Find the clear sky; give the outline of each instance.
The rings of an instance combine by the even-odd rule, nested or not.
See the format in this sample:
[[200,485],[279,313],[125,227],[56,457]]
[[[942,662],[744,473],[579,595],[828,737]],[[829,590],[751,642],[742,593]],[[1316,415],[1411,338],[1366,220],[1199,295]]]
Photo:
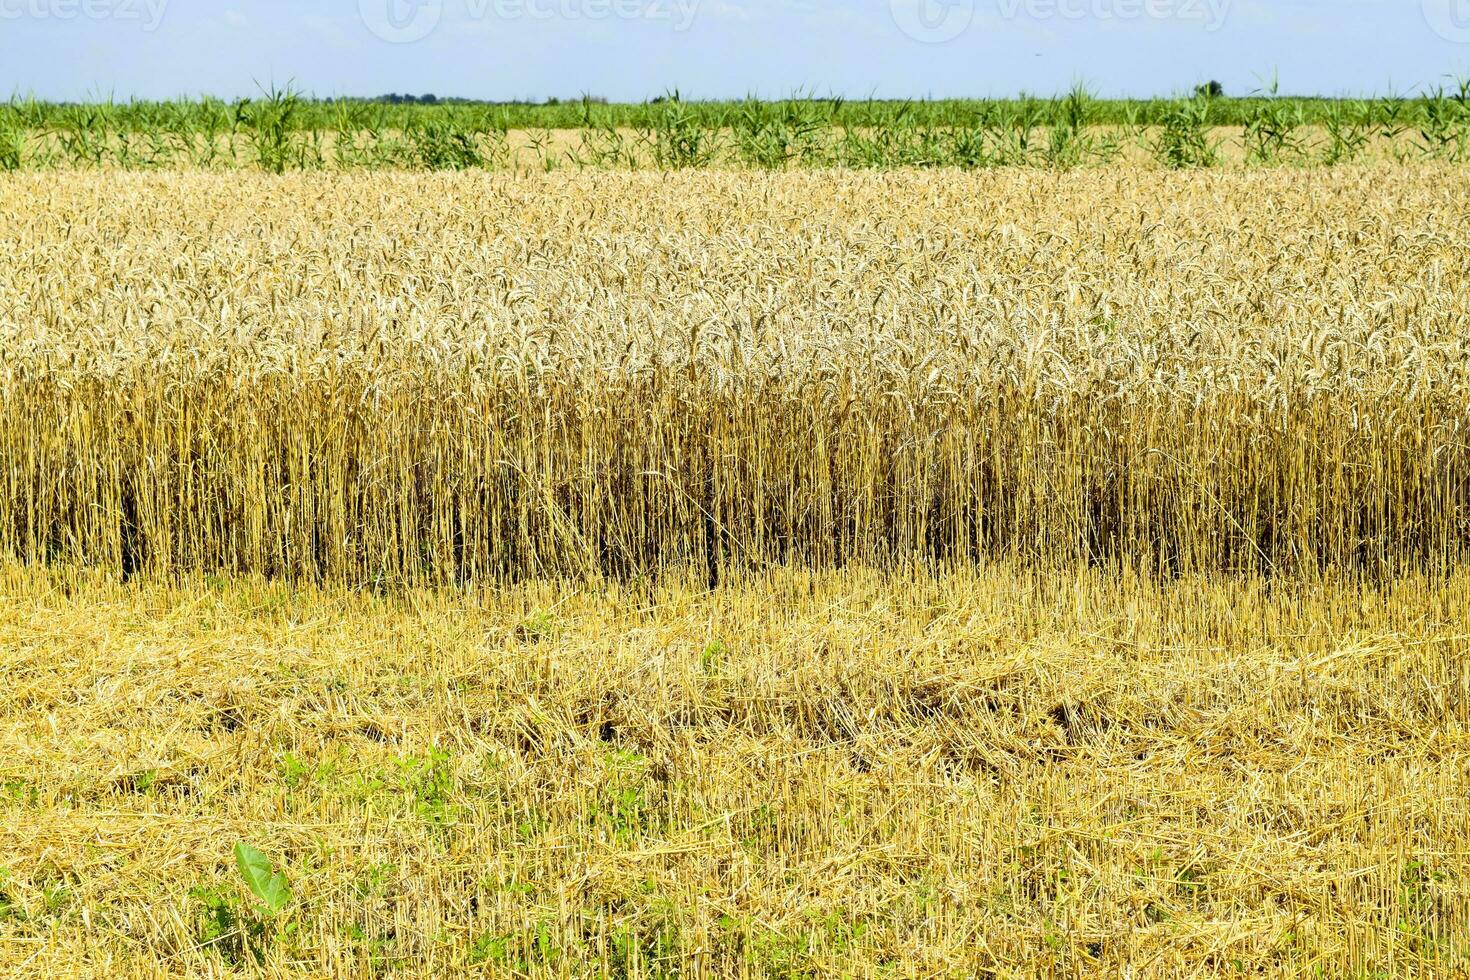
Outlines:
[[1378,94],[1408,91],[1470,71],[1470,0],[0,0],[0,97],[16,92],[54,99],[248,95],[273,82],[319,95],[405,92],[501,99],[591,94],[634,102],[677,86],[686,97],[782,96],[795,92],[892,97],[1052,94],[1081,79],[1101,95],[1170,95],[1215,77],[1234,95],[1257,89],[1275,73],[1285,94]]

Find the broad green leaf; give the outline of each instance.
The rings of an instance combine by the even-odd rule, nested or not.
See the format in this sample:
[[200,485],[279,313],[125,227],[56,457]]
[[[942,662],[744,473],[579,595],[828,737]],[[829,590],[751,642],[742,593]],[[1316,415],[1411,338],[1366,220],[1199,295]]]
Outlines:
[[234,853],[237,866],[249,889],[273,913],[279,912],[290,900],[290,887],[284,875],[274,870],[269,859],[259,850],[244,842],[235,844]]

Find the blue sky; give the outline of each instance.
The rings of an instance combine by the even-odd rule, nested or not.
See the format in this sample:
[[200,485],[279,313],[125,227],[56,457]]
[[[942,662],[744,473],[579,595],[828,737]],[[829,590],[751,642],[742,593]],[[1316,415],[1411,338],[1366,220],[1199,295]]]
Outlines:
[[213,0],[0,0],[0,96],[17,92],[57,98],[251,94],[259,84],[286,83],[319,95],[406,92],[491,98],[597,95],[637,101],[676,86],[688,97],[782,96],[797,91],[894,97],[1006,95],[1023,90],[1050,95],[1081,79],[1102,95],[1167,95],[1216,77],[1233,93],[1246,93],[1277,73],[1283,93],[1368,94],[1412,90],[1456,73],[1470,75],[1470,0]]

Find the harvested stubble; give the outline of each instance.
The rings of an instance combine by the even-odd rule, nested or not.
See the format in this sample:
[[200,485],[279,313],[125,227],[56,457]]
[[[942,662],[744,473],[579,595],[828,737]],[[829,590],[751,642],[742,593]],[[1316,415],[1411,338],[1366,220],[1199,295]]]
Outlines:
[[[403,591],[387,597],[252,579],[167,584],[30,568],[0,571],[0,862],[0,970],[11,976],[221,974],[233,964],[270,975],[415,976],[478,970],[489,976],[1462,977],[1470,960],[1470,639],[1470,577],[1408,578],[1388,587],[1185,578],[1169,585],[1094,569],[1050,576],[999,567],[944,576],[781,572],[717,590],[667,580],[650,588],[566,589],[531,583],[492,590]],[[261,926],[229,860],[238,839],[262,848],[291,881],[291,902]]]
[[226,570],[356,582],[640,574],[692,568],[711,580],[775,564],[823,566],[1021,557],[1041,564],[1110,561],[1158,574],[1219,571],[1313,574],[1334,566],[1374,574],[1448,568],[1470,542],[1470,330],[1463,282],[1470,279],[1470,193],[1453,167],[1182,175],[1115,170],[1058,175],[1033,172],[468,176],[14,175],[0,182],[0,237],[14,243],[0,297],[4,381],[0,394],[0,549],[25,560],[74,560],[126,571]]

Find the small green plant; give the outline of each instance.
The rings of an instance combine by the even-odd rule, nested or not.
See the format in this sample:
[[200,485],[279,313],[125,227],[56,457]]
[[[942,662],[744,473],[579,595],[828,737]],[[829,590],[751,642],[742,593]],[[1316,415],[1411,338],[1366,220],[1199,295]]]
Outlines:
[[727,652],[724,644],[721,639],[715,638],[708,643],[701,653],[701,668],[706,673],[711,673],[725,660]]
[[[195,107],[183,102],[175,104],[175,115],[178,134],[192,163],[201,167],[212,167],[226,154],[233,154],[232,142],[229,138],[230,123],[228,106],[216,99],[206,98]],[[222,138],[225,145],[222,151],[221,143]]]
[[1450,880],[1447,874],[1416,859],[1409,859],[1400,870],[1397,904],[1400,913],[1395,925],[1399,940],[1406,948],[1427,959],[1442,959],[1450,951],[1435,927],[1441,893]]
[[516,839],[521,842],[530,842],[544,834],[550,827],[550,820],[538,810],[532,809],[527,811],[522,819],[517,822],[516,829]]
[[191,889],[190,894],[197,910],[194,930],[196,945],[201,949],[214,950],[229,963],[239,966],[249,954],[259,955],[259,939],[263,930],[258,920],[240,908],[232,895],[220,888],[199,886]]
[[1050,140],[1046,153],[1047,164],[1064,169],[1076,168],[1094,155],[1095,141],[1088,128],[1091,120],[1093,100],[1086,87],[1079,83],[1056,106],[1054,113],[1056,120],[1050,128]]
[[49,920],[57,920],[72,903],[74,899],[72,891],[64,881],[51,881],[42,886],[42,907],[44,916]]
[[470,965],[492,964],[499,965],[508,965],[510,958],[509,953],[512,936],[484,933],[475,938],[469,949],[467,958]]
[[1217,161],[1217,146],[1210,138],[1209,133],[1211,100],[1205,96],[1189,99],[1175,100],[1163,114],[1153,148],[1156,158],[1169,169],[1188,169],[1212,167]]
[[584,127],[580,133],[580,141],[577,149],[567,151],[570,162],[579,169],[592,168],[613,168],[625,165],[631,167],[637,162],[622,133],[612,126],[602,127]]
[[464,170],[482,166],[484,162],[479,147],[476,133],[439,118],[419,120],[406,132],[411,163],[427,170]]
[[534,968],[554,966],[562,957],[552,921],[542,917],[534,927],[521,934],[482,934],[473,941],[466,955],[469,965],[492,964],[518,975],[532,972]]
[[268,89],[260,99],[242,101],[236,104],[235,115],[236,128],[243,130],[253,149],[260,168],[270,173],[280,174],[297,162],[294,150],[293,123],[300,107],[300,99],[288,86],[285,90]]
[[353,882],[353,891],[361,898],[370,898],[384,894],[389,886],[394,880],[397,873],[397,867],[392,862],[380,862],[370,866]]
[[352,923],[345,930],[345,935],[352,945],[367,961],[367,972],[375,976],[390,966],[396,958],[392,953],[396,940],[392,934],[376,934],[361,924]]
[[26,138],[26,130],[15,117],[15,113],[6,106],[0,106],[0,172],[12,172],[20,169],[24,160],[24,153]]
[[23,780],[17,779],[11,779],[0,782],[0,798],[15,803],[25,805],[37,805],[40,798],[40,792],[38,787]]
[[1419,128],[1418,144],[1423,154],[1431,159],[1459,162],[1467,159],[1467,150],[1470,146],[1470,78],[1457,81],[1457,90],[1447,92],[1443,86],[1436,87],[1421,98],[1420,105],[1423,120]]
[[312,771],[310,767],[299,760],[293,753],[288,752],[283,756],[280,766],[281,777],[289,789],[296,789],[309,779]]
[[450,753],[432,746],[424,757],[410,756],[397,760],[400,786],[411,798],[416,815],[427,825],[438,831],[452,825],[454,815],[452,800],[454,785]]
[[996,152],[994,162],[1004,166],[1023,166],[1031,164],[1035,149],[1034,141],[1036,130],[1041,124],[1045,114],[1044,104],[1039,100],[1023,93],[1017,101],[999,104],[994,114]]
[[1322,123],[1327,139],[1322,158],[1324,164],[1331,166],[1351,162],[1359,157],[1367,147],[1373,135],[1371,108],[1366,102],[1359,101],[1350,103],[1333,102],[1328,107]]
[[1299,156],[1302,147],[1296,135],[1302,122],[1300,103],[1279,97],[1279,80],[1273,77],[1270,83],[1257,93],[1244,129],[1244,140],[1248,162],[1263,165],[1273,165]]
[[711,163],[718,152],[718,135],[720,127],[706,125],[698,113],[681,100],[678,90],[673,90],[659,101],[651,116],[651,125],[642,133],[656,165],[662,169],[682,169],[699,167]]
[[265,854],[245,842],[238,842],[233,849],[237,868],[251,894],[261,901],[272,915],[278,913],[289,903],[291,896],[289,883],[283,874],[275,870]]
[[554,622],[549,613],[538,609],[516,626],[516,637],[523,642],[533,642],[547,637],[552,633]]
[[0,924],[8,920],[22,922],[28,918],[25,908],[13,894],[11,881],[12,876],[8,869],[0,868]]
[[288,934],[290,926],[274,921],[291,901],[290,886],[283,874],[275,870],[270,861],[261,851],[243,841],[234,846],[236,868],[247,890],[260,904],[253,906],[241,902],[231,890],[217,886],[197,886],[189,893],[196,907],[195,934],[198,947],[215,951],[227,962],[238,967],[250,959],[260,963],[272,942]]
[[[821,104],[797,98],[771,105],[749,98],[735,111],[731,124],[735,155],[743,163],[760,169],[781,170],[793,165],[811,165],[820,163],[823,157],[824,115],[835,116],[841,104],[840,98]],[[828,107],[825,114],[822,104]]]
[[1373,102],[1373,117],[1379,128],[1378,136],[1388,143],[1395,156],[1399,155],[1392,145],[1409,130],[1405,111],[1407,104],[1405,100],[1395,96],[1391,92]]
[[73,166],[82,167],[93,167],[100,166],[106,153],[112,122],[111,103],[69,106],[63,109],[60,117],[62,125],[57,134],[64,152]]
[[630,926],[620,926],[610,936],[610,975],[615,977],[653,976],[663,977],[672,975],[668,967],[677,962],[679,950],[679,932],[677,924],[666,918],[650,928],[640,929]]
[[647,759],[639,753],[627,750],[617,750],[607,753],[607,779],[602,792],[601,806],[593,813],[594,820],[603,826],[614,841],[627,842],[649,832],[651,802],[648,794]]

